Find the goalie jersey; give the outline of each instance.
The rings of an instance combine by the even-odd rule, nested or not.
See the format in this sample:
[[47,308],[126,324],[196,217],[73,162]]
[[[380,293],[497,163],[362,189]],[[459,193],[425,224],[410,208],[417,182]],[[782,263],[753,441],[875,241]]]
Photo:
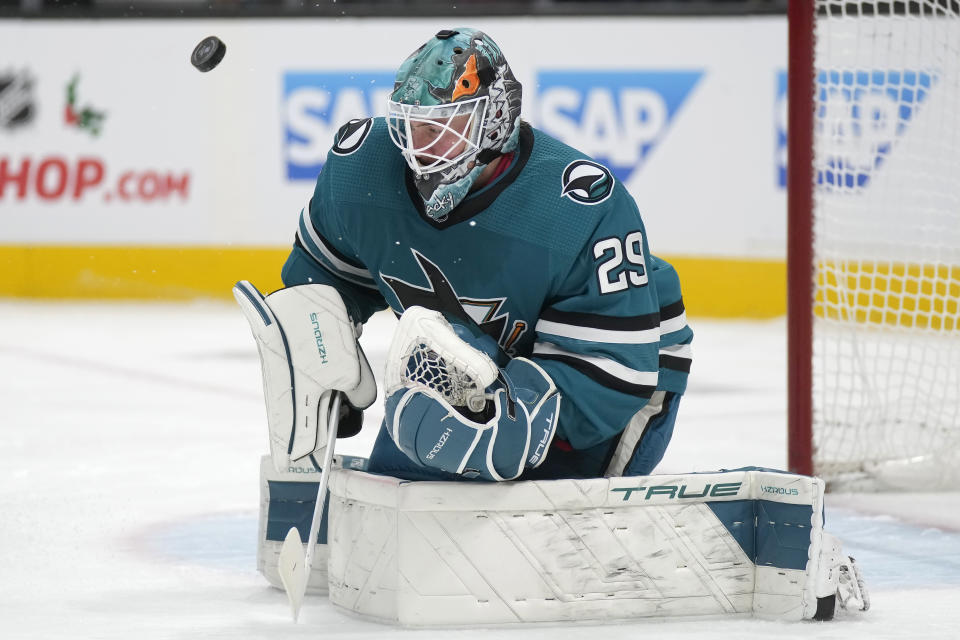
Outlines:
[[339,289],[354,321],[365,322],[373,313],[389,306],[397,315],[414,304],[474,321],[510,355],[530,358],[548,372],[563,395],[557,435],[576,449],[585,449],[615,438],[657,390],[683,394],[690,365],[691,331],[686,322],[678,277],[670,264],[650,254],[643,222],[633,198],[605,167],[523,122],[519,143],[510,165],[487,185],[474,192],[440,221],[428,215],[404,160],[391,141],[383,118],[352,121],[339,130],[310,202],[302,210],[294,247],[282,270],[284,284],[324,283]]

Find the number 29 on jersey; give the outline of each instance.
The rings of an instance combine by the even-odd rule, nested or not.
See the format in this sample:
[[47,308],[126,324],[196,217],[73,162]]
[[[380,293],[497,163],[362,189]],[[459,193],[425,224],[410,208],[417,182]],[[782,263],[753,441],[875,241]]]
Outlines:
[[641,287],[647,284],[648,280],[643,249],[643,235],[641,231],[635,231],[628,234],[623,239],[615,237],[601,239],[594,244],[593,251],[595,259],[600,260],[597,270],[597,275],[600,293],[607,294],[625,290],[630,287]]

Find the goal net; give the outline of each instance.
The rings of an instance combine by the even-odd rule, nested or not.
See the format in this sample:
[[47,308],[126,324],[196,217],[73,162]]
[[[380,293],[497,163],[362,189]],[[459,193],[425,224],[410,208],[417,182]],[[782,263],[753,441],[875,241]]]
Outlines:
[[812,264],[811,338],[809,348],[812,365],[810,386],[790,392],[811,394],[809,453],[813,472],[825,478],[832,489],[944,489],[960,479],[960,1],[948,0],[898,2],[817,0],[813,23]]

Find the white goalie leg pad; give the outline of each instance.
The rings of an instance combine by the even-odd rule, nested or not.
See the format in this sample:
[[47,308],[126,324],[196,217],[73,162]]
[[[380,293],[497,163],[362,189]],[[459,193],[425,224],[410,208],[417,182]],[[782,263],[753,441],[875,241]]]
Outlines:
[[339,293],[332,287],[324,285],[302,285],[279,290],[265,297],[249,282],[241,281],[233,289],[234,295],[251,327],[260,357],[269,431],[270,449],[276,470],[283,471],[293,465],[308,469],[318,466],[312,454],[321,455],[327,440],[327,409],[334,390],[344,391],[350,405],[358,409],[369,407],[376,398],[376,386],[372,372],[357,343],[355,330]]
[[[280,553],[285,535],[295,525],[304,537],[308,535],[318,489],[320,471],[293,466],[281,473],[276,470],[269,455],[263,455],[260,464],[260,503],[258,525],[257,569],[273,587],[284,590],[278,570]],[[328,589],[327,564],[328,550],[326,530],[321,530],[319,539],[324,543],[316,545],[307,587],[307,594],[326,594]],[[366,469],[366,458],[335,455],[333,468]]]
[[347,470],[336,470],[331,479],[329,577],[331,603],[363,616],[406,626],[446,626],[723,615],[799,620],[817,615],[818,593],[830,590],[817,580],[821,566],[823,482],[815,478],[761,470],[745,470],[707,474],[497,483],[412,482]]

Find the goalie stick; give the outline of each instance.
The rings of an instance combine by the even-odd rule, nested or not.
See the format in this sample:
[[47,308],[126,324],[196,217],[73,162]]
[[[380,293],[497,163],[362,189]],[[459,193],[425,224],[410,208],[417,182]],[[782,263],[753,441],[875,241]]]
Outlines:
[[279,554],[278,571],[290,604],[294,623],[298,621],[299,612],[305,595],[311,570],[325,504],[327,489],[332,465],[340,415],[341,393],[335,391],[330,404],[330,414],[328,422],[328,440],[321,471],[315,507],[305,551],[299,530],[293,526],[287,533]]

